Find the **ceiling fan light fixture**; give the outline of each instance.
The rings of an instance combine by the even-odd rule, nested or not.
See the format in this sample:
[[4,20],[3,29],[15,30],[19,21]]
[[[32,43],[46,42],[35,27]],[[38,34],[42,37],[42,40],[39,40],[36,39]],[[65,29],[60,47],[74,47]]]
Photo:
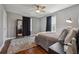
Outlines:
[[44,9],[47,7],[40,5],[35,5],[35,12],[38,13],[44,12]]
[[40,13],[40,9],[39,11],[37,8],[36,13]]

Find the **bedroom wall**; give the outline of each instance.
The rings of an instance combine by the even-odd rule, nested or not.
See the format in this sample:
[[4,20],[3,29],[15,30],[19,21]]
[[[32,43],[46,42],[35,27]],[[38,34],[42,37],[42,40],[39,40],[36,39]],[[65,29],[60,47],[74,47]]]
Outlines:
[[16,36],[16,20],[18,19],[22,19],[22,16],[14,13],[8,12],[7,13],[8,22],[7,20],[8,25],[7,23],[8,29],[7,27],[8,31],[8,36],[7,34],[8,38],[15,38]]
[[45,32],[46,30],[46,17],[42,17],[41,19],[40,17],[40,30],[41,32]]
[[4,6],[2,7],[4,7],[3,12],[3,41],[7,40],[7,13]]
[[[70,17],[71,17],[73,23],[72,26],[74,27],[78,27],[78,22],[79,18],[78,20],[79,16],[79,5],[74,5],[76,6],[73,6],[69,8],[64,9],[49,15],[47,15],[47,16],[51,16],[56,15],[56,31],[60,32],[60,31],[66,27],[67,27],[67,23],[64,21],[67,19]],[[43,29],[41,26],[41,30],[45,29],[45,25],[44,24]],[[43,20],[45,20],[43,19],[47,17],[46,16],[40,19]],[[43,23],[45,23],[44,21]],[[42,24],[41,25],[42,27]]]
[[7,25],[6,27],[7,23],[7,14],[3,5],[0,4],[0,48],[2,48],[4,41],[5,40],[7,39]]
[[[11,38],[15,38],[16,36],[16,20],[18,19],[22,19],[22,16],[14,13],[8,12],[7,11],[8,22],[7,20],[8,24],[8,38],[10,39]],[[40,30],[40,25],[39,27],[40,22],[39,24],[40,20],[39,18],[31,17],[32,19],[32,33],[38,33]]]
[[38,18],[32,17],[32,33],[36,33],[40,32],[40,19]]
[[56,13],[57,23],[56,24],[57,28],[56,26],[58,32],[59,31],[60,31],[66,27],[67,27],[67,23],[64,21],[67,19],[70,17],[71,17],[73,23],[72,24],[73,27],[78,27],[78,22],[79,10],[79,5],[75,5],[77,6],[73,6],[69,8],[62,10]]
[[2,8],[3,8],[1,4],[0,7],[0,48],[3,43],[3,25],[2,14]]

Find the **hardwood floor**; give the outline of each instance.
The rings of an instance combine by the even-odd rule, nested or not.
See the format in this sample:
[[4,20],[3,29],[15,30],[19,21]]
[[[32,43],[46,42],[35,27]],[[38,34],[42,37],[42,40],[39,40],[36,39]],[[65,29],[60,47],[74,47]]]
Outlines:
[[37,47],[29,48],[31,49],[21,51],[15,54],[47,54],[47,51],[46,51],[42,48],[39,46],[35,46]]

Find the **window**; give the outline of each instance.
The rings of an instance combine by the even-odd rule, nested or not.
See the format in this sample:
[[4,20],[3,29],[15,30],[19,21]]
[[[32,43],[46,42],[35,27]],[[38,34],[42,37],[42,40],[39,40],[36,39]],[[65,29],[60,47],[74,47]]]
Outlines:
[[32,35],[32,17],[30,20],[30,29]]
[[52,16],[51,23],[51,30],[52,32],[56,32],[56,16]]

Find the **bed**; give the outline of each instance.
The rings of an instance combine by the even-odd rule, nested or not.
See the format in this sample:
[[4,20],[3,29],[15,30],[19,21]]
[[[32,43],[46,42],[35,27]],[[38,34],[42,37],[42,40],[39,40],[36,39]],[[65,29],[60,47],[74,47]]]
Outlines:
[[38,46],[39,45],[47,51],[48,51],[49,46],[50,46],[58,41],[59,33],[57,32],[58,33],[54,32],[42,32],[38,33],[38,34],[35,38],[35,42]]

